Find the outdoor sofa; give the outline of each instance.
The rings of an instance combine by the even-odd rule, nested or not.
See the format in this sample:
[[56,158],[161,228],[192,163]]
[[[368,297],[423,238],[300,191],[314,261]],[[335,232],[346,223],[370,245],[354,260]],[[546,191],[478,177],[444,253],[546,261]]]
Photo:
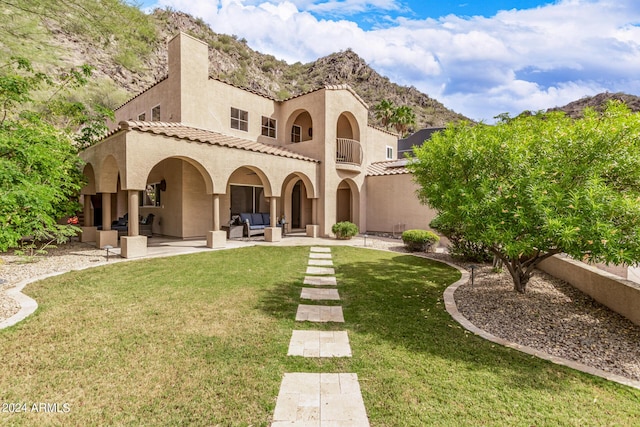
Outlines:
[[[270,213],[240,213],[240,219],[244,227],[244,234],[247,238],[255,235],[264,234],[265,228],[270,227]],[[276,225],[281,227],[281,224]]]

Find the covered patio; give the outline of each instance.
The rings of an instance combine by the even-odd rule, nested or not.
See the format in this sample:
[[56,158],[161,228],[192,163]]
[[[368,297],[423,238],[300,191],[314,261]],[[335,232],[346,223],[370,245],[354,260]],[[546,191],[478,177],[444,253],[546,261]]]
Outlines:
[[[100,143],[84,151],[81,156],[86,163],[84,171],[88,184],[83,188],[84,208],[83,241],[95,241],[97,247],[121,247],[121,256],[127,258],[145,256],[148,248],[147,236],[141,235],[139,222],[134,219],[154,214],[153,234],[183,239],[204,238],[208,248],[223,247],[227,244],[227,232],[222,229],[230,221],[235,209],[269,213],[271,223],[264,230],[265,241],[277,241],[282,238],[278,220],[295,215],[298,226],[313,236],[317,234],[319,220],[317,206],[317,160],[295,153],[284,148],[235,138],[174,123],[120,122],[120,128]],[[260,195],[249,202],[233,199],[234,188],[247,188]],[[126,235],[118,239],[118,232],[112,228],[112,222],[126,214],[129,219]],[[95,219],[96,204],[100,204],[100,215]]]

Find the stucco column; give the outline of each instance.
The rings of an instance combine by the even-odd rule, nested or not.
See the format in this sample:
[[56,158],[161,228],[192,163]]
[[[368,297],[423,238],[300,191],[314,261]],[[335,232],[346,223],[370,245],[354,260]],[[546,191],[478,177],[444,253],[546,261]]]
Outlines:
[[270,197],[270,226],[264,229],[264,233],[265,237],[265,241],[270,242],[277,242],[281,240],[283,232],[284,224],[282,228],[277,227],[277,197]]
[[210,248],[220,248],[226,246],[227,232],[221,229],[220,214],[220,194],[212,194],[212,223],[213,230],[208,231],[206,240],[206,246]]
[[306,236],[315,238],[319,236],[318,213],[318,199],[314,197],[311,201],[312,207],[311,218],[312,224],[306,224]]
[[270,227],[276,227],[277,223],[277,198],[275,197],[271,197],[270,200]]
[[111,193],[102,193],[102,231],[111,231]]
[[114,248],[118,246],[118,232],[115,230],[111,230],[111,193],[102,192],[102,230],[97,231],[95,237],[96,243],[96,247],[103,248],[106,246],[110,246]]
[[213,209],[212,215],[213,217],[213,231],[218,231],[221,229],[220,218],[220,198],[219,194],[213,194],[213,205],[212,203]]
[[124,258],[133,258],[147,256],[147,236],[139,236],[139,190],[128,190],[127,194],[128,198],[128,235],[121,237],[121,256]]
[[128,190],[128,219],[129,217],[128,226],[128,236],[139,236],[139,190]]
[[91,227],[93,222],[93,220],[91,212],[91,196],[85,193],[84,198],[83,208],[84,220],[84,224],[82,224],[86,227]]
[[87,194],[84,194],[83,211],[84,218],[80,233],[79,238],[81,242],[87,242],[96,241],[96,235],[97,227],[92,226],[93,222],[93,215],[91,211],[91,195]]
[[318,224],[318,216],[317,218],[318,210],[318,200],[317,198],[313,198],[312,200],[311,198],[312,208],[312,214],[311,220],[313,224]]

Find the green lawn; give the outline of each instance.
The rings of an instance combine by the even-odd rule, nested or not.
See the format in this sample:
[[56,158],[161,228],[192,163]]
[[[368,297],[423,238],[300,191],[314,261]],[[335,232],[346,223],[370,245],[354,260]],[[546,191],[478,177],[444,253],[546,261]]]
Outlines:
[[[268,426],[284,372],[357,372],[371,426],[637,426],[640,418],[640,391],[542,361],[485,341],[461,329],[444,310],[442,291],[459,277],[458,271],[425,259],[394,253],[346,247],[332,248],[342,302],[346,323],[341,325],[297,324],[294,319],[309,252],[309,247],[255,247],[117,264],[68,274],[29,285],[24,291],[40,303],[36,313],[16,326],[0,332],[0,403],[47,403],[68,404],[69,413],[0,413],[0,425],[179,425]],[[348,329],[354,358],[318,360],[286,356],[292,329]]]

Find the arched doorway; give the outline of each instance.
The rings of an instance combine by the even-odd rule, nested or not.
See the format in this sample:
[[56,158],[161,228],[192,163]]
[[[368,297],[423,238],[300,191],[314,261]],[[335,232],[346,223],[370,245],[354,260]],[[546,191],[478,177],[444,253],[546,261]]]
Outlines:
[[348,221],[353,222],[353,196],[352,192],[351,187],[348,182],[343,180],[339,185],[337,190],[336,203],[336,222]]

